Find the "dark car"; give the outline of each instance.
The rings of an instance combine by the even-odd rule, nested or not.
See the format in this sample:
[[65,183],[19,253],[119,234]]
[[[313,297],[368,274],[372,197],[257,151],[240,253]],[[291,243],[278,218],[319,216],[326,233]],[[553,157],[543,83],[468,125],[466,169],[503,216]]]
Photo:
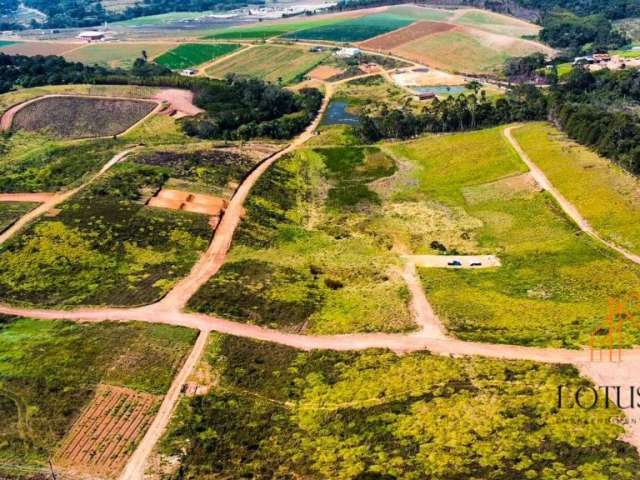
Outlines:
[[458,267],[462,266],[462,263],[458,260],[455,260],[448,262],[448,266],[451,266]]
[[473,267],[477,267],[482,266],[482,262],[478,261],[470,263],[470,266]]

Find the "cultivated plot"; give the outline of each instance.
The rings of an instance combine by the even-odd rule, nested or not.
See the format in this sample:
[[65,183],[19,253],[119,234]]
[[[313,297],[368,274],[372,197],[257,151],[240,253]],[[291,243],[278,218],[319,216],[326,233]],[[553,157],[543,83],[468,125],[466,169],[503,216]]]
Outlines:
[[82,44],[74,43],[50,42],[37,42],[24,42],[12,43],[8,45],[0,46],[0,52],[10,55],[18,55],[33,56],[40,55],[44,56],[53,55],[62,55],[65,53],[82,46]]
[[302,78],[302,76],[329,56],[330,52],[311,52],[308,47],[296,47],[276,45],[263,45],[248,49],[230,58],[222,60],[206,70],[206,74],[215,78],[222,78],[229,73],[256,77],[264,80],[286,84]]
[[155,62],[166,67],[174,70],[183,69],[199,65],[228,54],[240,48],[239,44],[197,44],[182,44],[175,48],[161,55],[155,59]]
[[135,60],[143,56],[143,52],[146,52],[148,58],[152,59],[164,52],[175,46],[175,44],[163,42],[149,42],[145,43],[115,43],[93,44],[88,45],[64,55],[65,59],[72,62],[78,62],[90,65],[96,64],[113,68],[131,68]]
[[239,338],[213,335],[206,360],[218,381],[205,397],[184,398],[158,451],[165,455],[181,455],[180,473],[186,477],[203,478],[210,476],[237,478],[244,476],[267,478],[287,477],[316,479],[391,478],[406,480],[421,478],[509,479],[518,478],[558,478],[571,469],[579,477],[633,478],[640,464],[636,450],[618,439],[624,429],[611,421],[622,418],[617,409],[556,409],[557,385],[587,385],[573,367],[475,358],[449,358],[416,353],[400,356],[382,349],[356,353],[323,351],[302,352],[282,346]]

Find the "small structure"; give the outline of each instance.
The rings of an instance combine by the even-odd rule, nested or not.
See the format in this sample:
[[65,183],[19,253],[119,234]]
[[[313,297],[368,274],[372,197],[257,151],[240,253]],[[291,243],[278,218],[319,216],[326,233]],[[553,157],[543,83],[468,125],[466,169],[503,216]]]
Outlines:
[[591,64],[595,61],[594,60],[593,56],[583,56],[579,57],[575,57],[573,63],[573,65],[580,65]]
[[193,69],[183,69],[182,71],[181,69],[180,75],[188,77],[193,77],[197,75],[197,71]]
[[335,52],[335,56],[339,58],[352,58],[361,54],[362,53],[360,49],[358,48],[341,48]]
[[100,31],[85,31],[78,34],[77,38],[84,40],[90,43],[93,42],[97,41],[101,41],[105,39],[105,33]]
[[599,53],[597,54],[593,54],[592,58],[594,62],[600,63],[604,62],[608,62],[612,59],[608,53]]
[[421,93],[417,93],[416,95],[419,100],[431,100],[436,98],[436,94],[432,92],[419,92]]
[[322,52],[325,50],[325,47],[319,46],[314,46],[309,49],[309,52],[313,53],[317,53]]

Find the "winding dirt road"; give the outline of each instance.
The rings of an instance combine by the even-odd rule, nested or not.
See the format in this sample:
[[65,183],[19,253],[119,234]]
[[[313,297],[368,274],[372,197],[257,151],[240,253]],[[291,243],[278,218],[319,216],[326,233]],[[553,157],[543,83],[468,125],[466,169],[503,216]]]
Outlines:
[[544,173],[531,159],[512,135],[512,130],[522,125],[508,126],[504,131],[504,135],[529,169],[531,174],[541,188],[549,192],[554,198],[563,210],[576,224],[582,231],[600,243],[617,252],[636,264],[640,264],[640,255],[635,254],[604,238],[598,233],[580,213],[576,207],[563,196],[560,192],[549,180]]

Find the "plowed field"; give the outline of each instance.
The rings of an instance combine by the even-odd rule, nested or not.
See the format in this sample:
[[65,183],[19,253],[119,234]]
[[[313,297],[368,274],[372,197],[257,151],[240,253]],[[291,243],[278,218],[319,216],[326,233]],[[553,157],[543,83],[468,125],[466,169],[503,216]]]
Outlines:
[[361,45],[366,48],[377,50],[388,50],[412,41],[424,36],[452,30],[456,25],[446,23],[438,22],[422,21],[424,22],[418,22],[405,28],[365,41]]

